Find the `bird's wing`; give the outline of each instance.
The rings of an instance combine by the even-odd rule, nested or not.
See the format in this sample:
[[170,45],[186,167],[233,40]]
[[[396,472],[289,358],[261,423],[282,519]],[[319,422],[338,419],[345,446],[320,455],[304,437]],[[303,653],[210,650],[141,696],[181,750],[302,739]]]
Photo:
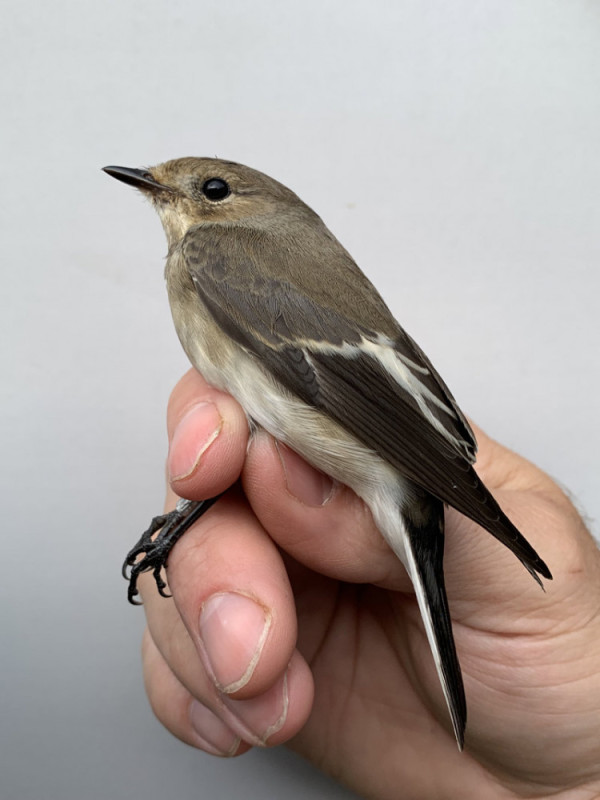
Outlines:
[[[184,239],[183,254],[198,291],[230,335],[250,351],[262,355],[266,367],[281,379],[282,370],[287,374],[286,386],[306,400],[306,392],[317,391],[316,384],[305,385],[302,376],[307,374],[296,364],[301,354],[307,359],[314,355],[344,366],[359,377],[366,369],[370,381],[377,377],[374,391],[382,381],[390,385],[399,416],[407,405],[415,412],[416,434],[427,436],[433,427],[457,456],[473,464],[477,446],[473,432],[445,383],[416,343],[397,324],[376,291],[337,242],[332,256],[345,259],[334,279],[323,264],[302,264],[294,279],[288,270],[264,270],[265,262],[277,257],[277,241],[270,243],[269,254],[255,235],[244,229],[235,229],[235,241],[244,247],[231,254],[231,239],[203,226],[191,230]],[[352,286],[344,277],[351,272]],[[287,358],[292,359],[290,364],[282,363]],[[306,257],[299,248],[301,259]]]
[[183,242],[183,254],[200,298],[221,328],[251,354],[293,394],[329,415],[370,449],[375,451],[403,475],[477,522],[510,548],[534,575],[536,570],[549,577],[548,568],[505,515],[472,468],[475,452],[474,438],[462,415],[457,414],[452,397],[413,341],[402,330],[394,342],[357,324],[353,320],[313,300],[298,285],[281,278],[261,277],[248,245],[242,258],[230,256],[224,243],[200,228],[190,230]]

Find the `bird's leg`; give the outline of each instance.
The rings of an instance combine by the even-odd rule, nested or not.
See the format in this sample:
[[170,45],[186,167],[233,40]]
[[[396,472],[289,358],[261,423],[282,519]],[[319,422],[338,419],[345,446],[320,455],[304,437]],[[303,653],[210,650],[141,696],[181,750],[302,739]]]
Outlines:
[[[149,527],[128,554],[122,568],[123,577],[129,581],[128,594],[129,602],[136,605],[141,604],[135,598],[138,594],[137,583],[139,574],[152,570],[159,593],[164,597],[170,597],[165,591],[166,584],[162,577],[161,572],[166,565],[167,559],[172,548],[179,539],[222,495],[218,496],[201,501],[192,501],[180,499],[173,511],[153,518]],[[144,558],[136,560],[142,553]],[[160,530],[155,539],[151,538]]]

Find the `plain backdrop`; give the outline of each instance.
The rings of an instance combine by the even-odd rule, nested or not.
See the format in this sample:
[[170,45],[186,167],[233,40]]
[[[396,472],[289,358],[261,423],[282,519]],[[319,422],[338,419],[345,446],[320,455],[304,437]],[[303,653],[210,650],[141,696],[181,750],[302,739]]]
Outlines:
[[98,3],[81,0],[5,2],[1,32],[1,227],[2,468],[0,795],[7,800],[90,800],[136,798],[343,798],[353,796],[284,749],[254,752],[232,762],[213,759],[172,739],[154,719],[144,697],[138,651],[144,612],[127,605],[119,569],[125,553],[163,501],[166,402],[171,388],[187,366],[171,324],[162,275],[166,247],[158,220],[137,194],[99,171],[106,163],[141,166],[184,155],[218,155],[257,167],[287,184],[318,211],[382,292],[399,319],[434,361],[463,407],[484,429],[542,466],[571,491],[598,535],[598,457],[600,189],[600,4],[591,0],[497,0],[490,2],[305,0],[293,4],[268,0],[126,0]]

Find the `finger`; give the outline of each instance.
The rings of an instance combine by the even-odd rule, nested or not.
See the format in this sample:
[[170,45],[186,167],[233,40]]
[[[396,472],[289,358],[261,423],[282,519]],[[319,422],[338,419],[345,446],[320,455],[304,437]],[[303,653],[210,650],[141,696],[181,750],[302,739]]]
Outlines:
[[311,467],[308,463],[288,448],[263,432],[253,437],[242,473],[242,482],[249,502],[264,527],[281,548],[306,567],[332,578],[348,582],[371,583],[398,590],[409,590],[411,585],[405,570],[385,542],[374,524],[369,508],[351,490]]
[[[368,508],[353,492],[314,469],[283,445],[276,448],[272,439],[267,444],[260,434],[250,447],[250,466],[246,473],[245,487],[264,524],[280,545],[306,565],[336,579],[358,582],[371,582],[398,589],[409,589],[410,583],[405,572],[377,531]],[[237,479],[246,455],[248,430],[245,416],[241,408],[231,397],[210,387],[198,373],[191,369],[182,379],[172,392],[168,414],[170,449],[168,464],[172,487],[178,495],[191,499],[202,499],[219,493]]]
[[[363,502],[346,487],[340,486],[312,468],[298,456],[265,434],[259,434],[252,440],[242,475],[242,481],[250,503],[264,527],[283,549],[303,565],[324,575],[349,582],[373,583],[388,589],[411,592],[411,583],[399,561],[384,542]],[[449,596],[470,601],[502,597],[518,604],[523,592],[536,608],[542,600],[539,588],[510,552],[476,524],[449,507],[446,512],[446,545],[445,564]],[[535,511],[541,504],[523,502],[524,493],[539,491],[559,493],[556,486],[538,469],[480,432],[479,437],[485,472],[504,488],[493,489],[501,505],[534,546],[543,552],[549,526],[544,520],[534,519]],[[524,505],[528,513],[523,515]]]
[[206,706],[195,699],[173,673],[146,628],[142,643],[142,655],[145,687],[153,712],[161,723],[175,736],[186,743],[210,754],[225,757],[231,757],[247,751],[250,747],[241,741],[239,736]]
[[[412,584],[403,566],[384,541],[364,503],[346,487],[334,485],[295,454],[264,433],[253,438],[242,474],[242,481],[250,503],[264,527],[280,546],[304,566],[327,576],[348,582],[371,583],[394,591],[413,592]],[[518,603],[522,593],[527,593],[533,603],[539,603],[544,598],[538,586],[510,552],[476,524],[452,509],[447,509],[445,560],[446,583],[453,613],[457,612],[464,618],[476,604],[491,597],[498,608],[500,601]],[[298,592],[298,582],[294,571],[294,587]]]
[[217,495],[233,484],[239,476],[246,453],[248,430],[245,414],[237,402],[229,395],[212,388],[197,371],[191,370],[186,373],[173,390],[168,404],[167,423],[170,444],[167,465],[171,485],[179,496],[191,499],[203,499]]
[[174,599],[166,600],[158,595],[152,580],[145,579],[140,585],[152,638],[172,671],[191,694],[218,715],[246,741],[255,744],[278,744],[296,733],[310,712],[312,701],[312,676],[304,660],[295,652],[296,620],[293,598],[283,563],[274,543],[266,534],[239,493],[233,492],[223,498],[182,537],[170,555],[168,569],[169,587]]

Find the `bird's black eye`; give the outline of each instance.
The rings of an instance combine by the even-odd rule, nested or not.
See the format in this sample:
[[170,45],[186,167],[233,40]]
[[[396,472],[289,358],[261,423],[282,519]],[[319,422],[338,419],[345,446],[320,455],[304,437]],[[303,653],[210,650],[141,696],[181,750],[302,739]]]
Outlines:
[[223,199],[229,195],[231,190],[227,182],[219,178],[211,178],[204,183],[202,187],[202,191],[206,198],[212,201],[218,201]]

